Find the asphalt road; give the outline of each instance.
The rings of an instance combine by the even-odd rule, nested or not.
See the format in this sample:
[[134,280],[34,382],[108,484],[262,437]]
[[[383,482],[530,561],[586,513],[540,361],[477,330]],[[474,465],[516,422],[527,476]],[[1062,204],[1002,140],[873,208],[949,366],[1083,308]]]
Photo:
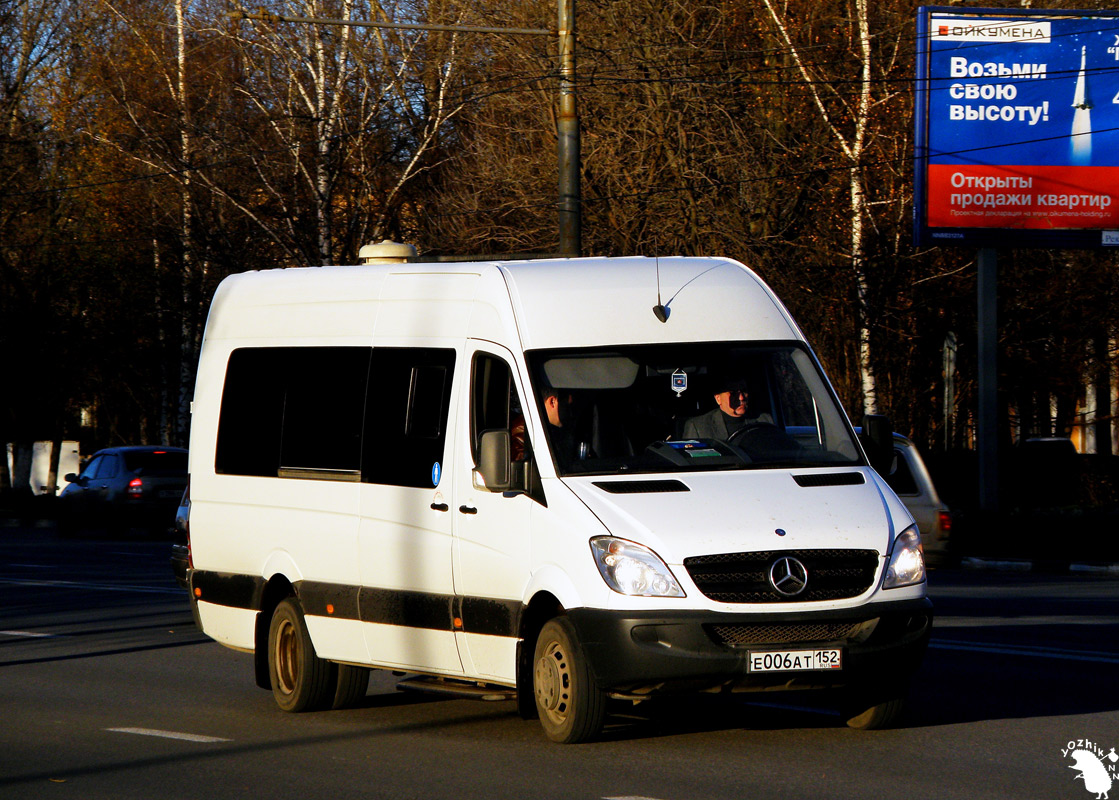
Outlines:
[[166,543],[57,540],[50,531],[0,530],[0,798],[601,798],[656,798],[660,800],[790,798],[1089,798],[1099,775],[1078,779],[1069,747],[1119,748],[1119,582],[1117,578],[935,570],[930,581],[938,615],[933,642],[913,689],[908,717],[901,729],[876,732],[849,731],[821,700],[807,695],[698,696],[614,709],[603,742],[568,747],[548,743],[536,723],[520,720],[509,703],[436,698],[397,691],[395,677],[376,672],[365,701],[355,710],[286,715],[253,682],[251,658],[211,642],[193,628],[185,596],[170,577]]

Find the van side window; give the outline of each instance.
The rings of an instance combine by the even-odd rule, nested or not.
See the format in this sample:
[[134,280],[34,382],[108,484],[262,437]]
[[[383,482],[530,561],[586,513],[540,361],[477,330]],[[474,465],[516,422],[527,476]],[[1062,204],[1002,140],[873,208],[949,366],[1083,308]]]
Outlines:
[[219,421],[215,469],[218,473],[273,477],[292,469],[291,477],[330,477],[352,472],[354,480],[360,467],[362,422],[371,349],[350,347],[314,347],[306,348],[244,348],[233,351],[228,364]]
[[280,455],[280,469],[351,472],[355,481],[360,467],[362,421],[370,354],[369,348],[300,348],[293,359],[283,412],[283,422]]
[[475,355],[473,369],[471,435],[472,460],[477,464],[481,434],[487,430],[510,430],[512,437],[512,452],[514,461],[524,460],[526,454],[525,435],[525,422],[521,403],[511,376],[511,370],[505,361],[493,355],[479,353]]
[[510,458],[513,472],[511,489],[514,493],[522,492],[536,502],[546,507],[547,502],[527,431],[525,414],[510,368],[506,361],[494,355],[477,352],[472,365],[470,419],[470,444],[473,463],[477,466],[480,461],[479,453],[482,434],[490,430],[508,430],[510,435]]
[[371,483],[426,488],[434,487],[441,472],[456,351],[449,349],[421,348],[378,348],[373,350],[366,407],[361,481]]

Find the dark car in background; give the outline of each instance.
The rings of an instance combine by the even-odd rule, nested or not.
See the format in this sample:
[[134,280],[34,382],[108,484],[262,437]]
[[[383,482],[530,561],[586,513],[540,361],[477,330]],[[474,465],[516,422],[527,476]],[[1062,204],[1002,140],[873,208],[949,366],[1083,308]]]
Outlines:
[[129,446],[104,449],[96,452],[79,475],[69,474],[65,477],[69,484],[59,496],[60,522],[65,530],[71,531],[89,528],[105,528],[117,530],[145,529],[163,536],[172,525],[175,513],[187,484],[187,449],[162,446]]

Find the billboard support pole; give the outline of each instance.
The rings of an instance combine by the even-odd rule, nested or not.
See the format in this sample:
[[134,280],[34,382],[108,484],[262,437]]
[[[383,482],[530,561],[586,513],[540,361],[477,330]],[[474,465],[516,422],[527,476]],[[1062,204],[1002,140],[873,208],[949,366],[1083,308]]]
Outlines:
[[979,505],[982,512],[997,512],[999,504],[999,481],[997,371],[997,250],[988,247],[978,250],[977,312],[978,320],[978,366],[979,398],[977,442],[979,461]]

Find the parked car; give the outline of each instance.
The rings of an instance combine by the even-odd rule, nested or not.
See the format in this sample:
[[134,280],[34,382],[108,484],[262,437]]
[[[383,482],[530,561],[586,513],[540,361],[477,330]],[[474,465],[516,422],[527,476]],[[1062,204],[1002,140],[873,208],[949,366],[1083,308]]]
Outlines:
[[952,525],[952,517],[949,508],[941,501],[927,469],[915,445],[905,436],[894,432],[894,460],[889,474],[883,477],[905,505],[917,523],[921,536],[923,548],[926,554],[942,554],[947,548]]
[[60,495],[60,520],[67,529],[102,528],[120,529],[145,528],[162,533],[171,526],[177,506],[187,484],[187,451],[181,448],[149,446],[130,446],[104,449],[95,453],[80,474],[69,474],[65,476],[69,484]]
[[176,580],[181,587],[189,591],[189,571],[192,567],[190,551],[189,534],[190,491],[188,482],[176,509],[171,530],[172,543],[171,548],[171,567]]

